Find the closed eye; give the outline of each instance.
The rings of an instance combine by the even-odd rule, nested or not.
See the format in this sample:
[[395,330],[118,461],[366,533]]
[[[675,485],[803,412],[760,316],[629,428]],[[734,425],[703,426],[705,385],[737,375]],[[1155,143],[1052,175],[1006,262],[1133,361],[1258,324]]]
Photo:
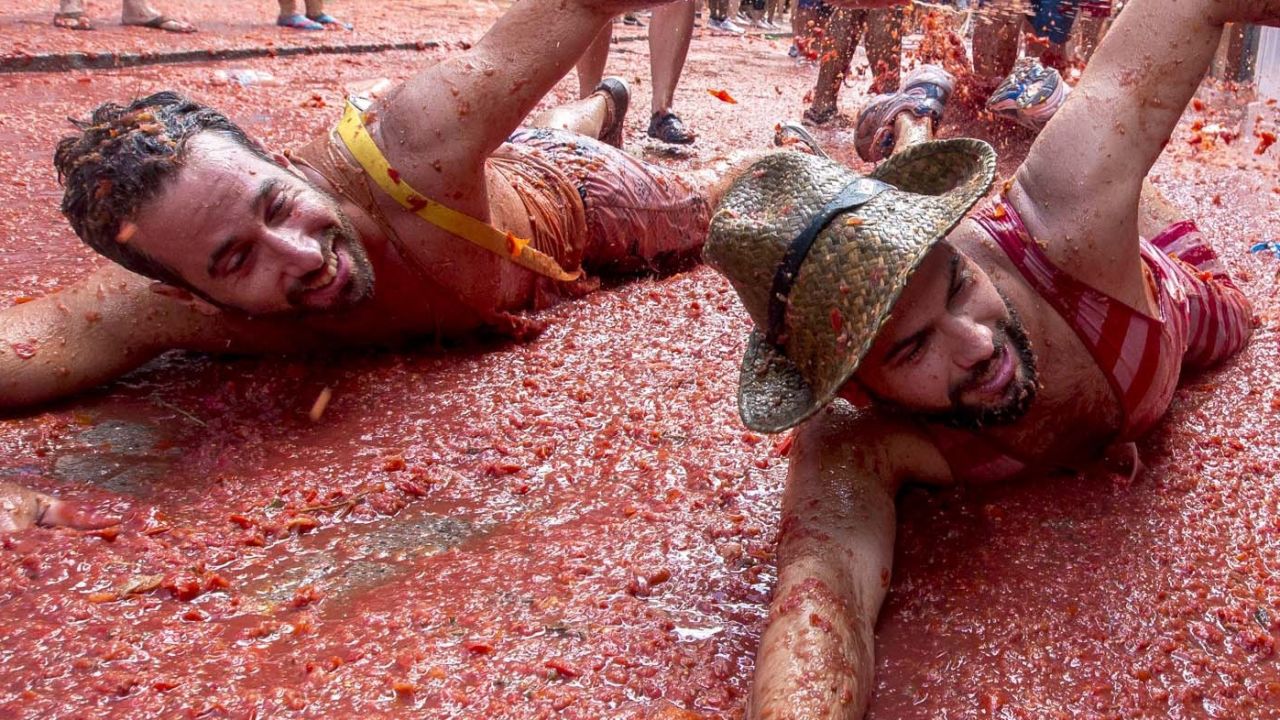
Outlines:
[[923,354],[924,349],[926,345],[925,341],[920,341],[915,343],[911,351],[904,356],[902,360],[902,364],[910,365],[916,363]]
[[265,222],[269,225],[276,223],[283,213],[287,198],[283,192],[278,192],[268,205],[265,215]]
[[962,296],[967,289],[973,285],[973,274],[969,271],[964,271],[959,274],[949,291],[947,300],[948,308],[957,299]]
[[887,358],[889,364],[897,366],[913,364],[922,358],[932,335],[931,329],[926,329],[900,342],[892,349]]
[[230,255],[224,268],[224,274],[231,274],[241,269],[247,261],[251,252],[251,248],[246,245],[236,250]]

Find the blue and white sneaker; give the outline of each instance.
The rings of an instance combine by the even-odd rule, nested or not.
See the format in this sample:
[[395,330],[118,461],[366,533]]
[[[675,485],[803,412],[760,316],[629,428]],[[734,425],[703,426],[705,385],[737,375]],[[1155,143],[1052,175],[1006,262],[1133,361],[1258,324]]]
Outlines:
[[986,106],[989,111],[1012,120],[1026,127],[1037,130],[1041,129],[1057,111],[1070,92],[1070,87],[1063,81],[1058,69],[1044,67],[1037,59],[1023,57],[1016,62],[1012,72],[996,89],[988,100]]
[[916,68],[904,78],[901,88],[895,93],[877,95],[868,102],[858,114],[855,129],[855,148],[861,158],[872,162],[882,160],[890,155],[895,144],[894,125],[896,116],[903,112],[910,112],[917,117],[930,117],[935,127],[941,122],[945,106],[954,89],[954,78],[940,66],[927,64]]

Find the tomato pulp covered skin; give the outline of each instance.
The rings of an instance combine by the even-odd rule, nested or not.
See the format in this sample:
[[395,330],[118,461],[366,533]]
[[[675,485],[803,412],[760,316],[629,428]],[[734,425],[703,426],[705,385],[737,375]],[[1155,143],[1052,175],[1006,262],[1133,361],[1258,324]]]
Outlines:
[[[737,368],[749,324],[727,282],[702,267],[671,278],[630,282],[546,311],[549,330],[530,343],[285,359],[234,359],[172,354],[111,386],[34,415],[0,421],[0,469],[6,479],[128,514],[115,533],[38,529],[0,538],[0,717],[398,717],[620,717],[741,716],[774,575],[773,549],[787,442],[743,431],[734,403]],[[1275,261],[1247,254],[1248,244],[1280,233],[1275,166],[1224,144],[1186,143],[1195,120],[1227,124],[1211,102],[1191,112],[1155,172],[1156,183],[1195,217],[1258,306],[1262,324],[1249,350],[1222,370],[1189,380],[1166,422],[1139,445],[1148,471],[1131,485],[1103,472],[976,490],[904,494],[891,592],[878,629],[874,718],[999,717],[1270,717],[1280,688],[1274,651],[1280,595],[1276,580],[1278,467]],[[0,304],[8,306],[75,280],[95,262],[59,217],[47,143],[91,105],[173,85],[225,110],[273,148],[298,144],[333,124],[343,82],[381,75],[401,79],[445,50],[245,62],[282,80],[284,85],[231,87],[210,81],[213,65],[0,78],[13,101],[0,110],[0,153],[10,173],[0,180]],[[693,46],[679,112],[701,137],[691,156],[661,160],[688,169],[710,165],[729,149],[766,147],[774,118],[793,116],[812,81],[785,58],[786,42],[705,37]],[[1015,129],[994,137],[1006,175],[1031,141]],[[857,165],[847,130],[819,131],[835,155]],[[449,40],[475,40],[491,17],[448,26]],[[648,77],[644,54],[612,59],[627,77]],[[329,402],[314,424],[307,416],[327,387]],[[990,133],[976,121],[944,134]],[[732,106],[700,90],[710,86],[740,101]],[[771,121],[738,123],[740,107]],[[721,73],[726,59],[754,73]],[[572,97],[571,78],[550,100]]]

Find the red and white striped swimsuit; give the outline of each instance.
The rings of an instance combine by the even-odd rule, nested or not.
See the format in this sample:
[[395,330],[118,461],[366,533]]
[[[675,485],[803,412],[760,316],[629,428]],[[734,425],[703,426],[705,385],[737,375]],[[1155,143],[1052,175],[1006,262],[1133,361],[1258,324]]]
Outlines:
[[[1154,278],[1159,317],[1151,317],[1079,281],[1055,266],[1027,231],[1015,209],[1003,198],[973,214],[973,218],[995,240],[1033,289],[1070,325],[1097,363],[1122,407],[1123,420],[1118,442],[1130,441],[1150,429],[1166,411],[1183,369],[1207,368],[1240,351],[1253,330],[1252,306],[1222,269],[1215,253],[1191,221],[1177,222],[1149,241],[1140,240],[1141,259]],[[1029,466],[1014,453],[984,437],[986,451],[975,451],[975,433],[931,425],[931,430],[957,479],[990,481],[1014,476]]]

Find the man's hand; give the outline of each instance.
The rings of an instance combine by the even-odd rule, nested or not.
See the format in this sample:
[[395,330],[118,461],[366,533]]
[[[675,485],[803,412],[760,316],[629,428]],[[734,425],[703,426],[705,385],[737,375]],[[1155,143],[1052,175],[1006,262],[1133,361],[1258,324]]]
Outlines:
[[0,532],[9,532],[25,529],[34,525],[47,526],[64,526],[79,529],[97,529],[120,523],[120,518],[103,514],[80,503],[62,501],[45,494],[11,483],[0,483]]

